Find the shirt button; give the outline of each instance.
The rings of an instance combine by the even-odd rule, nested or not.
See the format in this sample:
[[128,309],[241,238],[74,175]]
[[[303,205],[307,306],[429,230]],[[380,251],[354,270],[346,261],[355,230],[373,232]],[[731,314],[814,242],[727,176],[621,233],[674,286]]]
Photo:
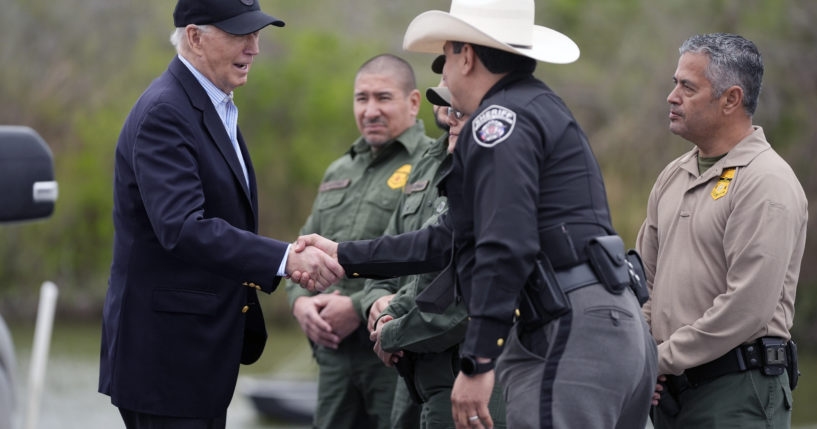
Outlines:
[[249,307],[250,306],[246,305],[242,308],[241,312],[243,313],[247,313],[249,309]]

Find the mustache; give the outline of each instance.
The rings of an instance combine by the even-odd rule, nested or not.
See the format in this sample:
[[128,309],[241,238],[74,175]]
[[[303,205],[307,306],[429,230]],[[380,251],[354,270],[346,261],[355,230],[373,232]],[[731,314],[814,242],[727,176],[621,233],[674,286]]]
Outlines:
[[379,118],[369,119],[364,119],[363,123],[364,127],[366,125],[376,125],[374,124],[386,126],[387,125],[385,121],[381,118],[377,117]]

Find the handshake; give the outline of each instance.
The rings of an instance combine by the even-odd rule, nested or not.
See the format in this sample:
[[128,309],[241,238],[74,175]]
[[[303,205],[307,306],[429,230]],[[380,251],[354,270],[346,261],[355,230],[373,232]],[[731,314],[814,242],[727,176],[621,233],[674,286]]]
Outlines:
[[315,234],[298,237],[291,247],[285,269],[291,280],[311,292],[323,291],[344,277],[345,271],[337,261],[337,251],[338,243]]

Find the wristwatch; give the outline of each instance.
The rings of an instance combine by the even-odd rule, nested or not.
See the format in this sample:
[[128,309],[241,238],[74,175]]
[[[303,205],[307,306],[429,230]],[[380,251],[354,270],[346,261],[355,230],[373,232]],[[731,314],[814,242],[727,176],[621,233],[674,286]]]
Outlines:
[[493,358],[487,362],[481,363],[477,361],[476,357],[472,356],[461,356],[460,359],[460,369],[463,374],[470,376],[484,373],[494,369],[495,362]]

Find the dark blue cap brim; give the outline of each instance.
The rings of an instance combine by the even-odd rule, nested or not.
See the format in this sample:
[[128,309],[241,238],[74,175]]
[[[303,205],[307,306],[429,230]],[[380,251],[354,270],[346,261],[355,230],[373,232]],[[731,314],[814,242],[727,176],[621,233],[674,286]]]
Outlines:
[[438,74],[442,74],[442,73],[446,58],[445,55],[438,55],[440,56],[436,57],[432,64],[431,68],[434,73]]
[[281,20],[271,16],[259,10],[254,10],[233,17],[223,21],[211,24],[226,32],[235,35],[244,35],[253,33],[269,25],[282,27],[286,24]]

